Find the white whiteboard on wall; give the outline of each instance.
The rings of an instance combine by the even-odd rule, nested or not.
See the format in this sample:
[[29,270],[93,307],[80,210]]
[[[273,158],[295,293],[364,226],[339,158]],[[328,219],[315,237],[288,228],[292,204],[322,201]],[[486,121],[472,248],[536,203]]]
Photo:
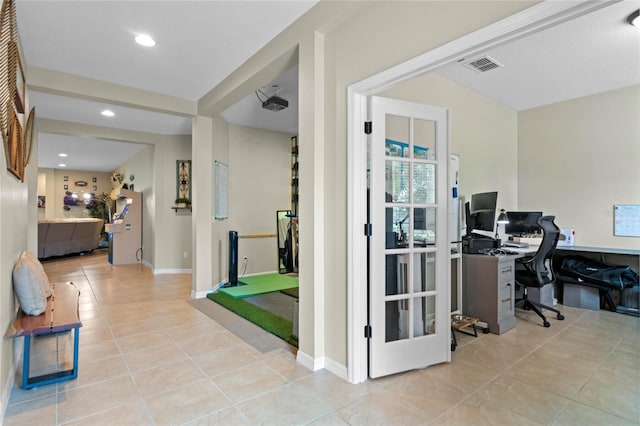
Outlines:
[[640,204],[616,204],[614,207],[614,236],[640,237]]
[[215,183],[214,187],[215,219],[219,220],[228,219],[228,168],[226,164],[216,161],[214,162],[214,173]]

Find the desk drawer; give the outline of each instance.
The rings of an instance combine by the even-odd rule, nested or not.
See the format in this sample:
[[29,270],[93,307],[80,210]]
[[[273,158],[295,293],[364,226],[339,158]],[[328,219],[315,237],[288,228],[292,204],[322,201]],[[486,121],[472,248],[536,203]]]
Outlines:
[[513,261],[508,261],[506,262],[502,262],[498,263],[498,269],[497,274],[498,272],[497,280],[498,284],[502,284],[508,282],[513,282],[515,275],[514,268],[515,266]]
[[512,281],[508,282],[498,284],[497,316],[498,320],[514,316],[514,291],[515,283]]

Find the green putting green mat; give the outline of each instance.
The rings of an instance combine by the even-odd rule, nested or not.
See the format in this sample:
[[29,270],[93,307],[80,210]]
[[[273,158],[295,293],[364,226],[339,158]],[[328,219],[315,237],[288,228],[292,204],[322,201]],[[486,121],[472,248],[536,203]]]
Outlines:
[[220,288],[218,291],[234,298],[241,298],[288,289],[298,288],[298,277],[285,275],[276,273],[267,274],[243,277],[241,282],[246,285],[240,285],[232,287],[228,287]]

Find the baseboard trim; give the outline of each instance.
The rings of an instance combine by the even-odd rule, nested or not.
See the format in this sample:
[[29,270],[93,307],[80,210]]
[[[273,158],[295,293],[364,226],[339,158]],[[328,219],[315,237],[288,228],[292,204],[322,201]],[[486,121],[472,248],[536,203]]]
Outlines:
[[204,291],[201,291],[197,292],[193,290],[191,292],[191,298],[194,299],[201,299],[207,297],[208,294],[213,292],[215,291],[214,288]]
[[2,394],[0,398],[0,424],[5,417],[6,410],[10,396],[11,390],[15,383],[15,377],[17,372],[18,366],[18,360],[22,360],[22,356],[24,347],[16,343],[19,339],[14,338],[13,340],[15,346],[13,352],[13,357],[12,364],[9,370],[9,374],[6,381],[2,391]]
[[299,350],[298,350],[296,359],[298,363],[311,370],[316,371],[324,368],[324,358],[316,359],[305,353]]
[[346,366],[326,357],[315,359],[300,350],[297,353],[297,362],[303,366],[313,371],[317,371],[323,369],[325,369],[343,380],[348,381],[348,372]]
[[348,382],[348,370],[346,366],[335,361],[331,359],[325,358],[325,369],[332,373],[338,377]]

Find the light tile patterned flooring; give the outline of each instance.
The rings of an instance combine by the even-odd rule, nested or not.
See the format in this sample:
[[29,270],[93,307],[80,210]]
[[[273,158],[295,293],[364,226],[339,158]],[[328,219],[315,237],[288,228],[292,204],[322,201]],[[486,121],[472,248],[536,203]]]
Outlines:
[[[294,425],[415,425],[640,425],[640,337],[639,318],[619,314],[562,307],[566,321],[551,319],[552,328],[543,328],[537,318],[519,311],[517,327],[502,335],[459,336],[459,348],[452,354],[453,362],[352,386],[324,370],[314,373],[296,364],[294,352],[281,349],[263,355],[186,302],[190,296],[190,275],[152,275],[143,265],[110,266],[103,254],[43,262],[51,281],[73,281],[81,290],[80,372],[77,380],[24,391],[16,385],[12,391],[4,420],[5,425],[187,425]],[[42,357],[32,363],[49,367],[60,360],[46,360],[47,348],[60,350],[69,359],[69,335],[54,339],[40,339]]]

